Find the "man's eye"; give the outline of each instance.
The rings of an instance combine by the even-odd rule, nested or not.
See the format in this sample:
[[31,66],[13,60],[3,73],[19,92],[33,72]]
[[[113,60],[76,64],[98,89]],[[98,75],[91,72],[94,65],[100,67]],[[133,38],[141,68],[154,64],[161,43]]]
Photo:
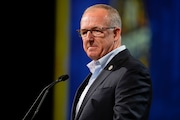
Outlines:
[[87,31],[82,31],[81,33],[82,35],[87,34]]
[[94,29],[96,30],[92,30],[97,33],[99,33],[103,32],[97,29]]

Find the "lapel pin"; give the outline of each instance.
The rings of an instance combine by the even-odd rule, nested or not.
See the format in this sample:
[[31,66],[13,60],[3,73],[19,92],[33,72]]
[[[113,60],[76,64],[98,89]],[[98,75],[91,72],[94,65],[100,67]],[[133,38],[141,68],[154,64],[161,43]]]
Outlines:
[[109,71],[113,69],[113,65],[110,65],[108,69]]

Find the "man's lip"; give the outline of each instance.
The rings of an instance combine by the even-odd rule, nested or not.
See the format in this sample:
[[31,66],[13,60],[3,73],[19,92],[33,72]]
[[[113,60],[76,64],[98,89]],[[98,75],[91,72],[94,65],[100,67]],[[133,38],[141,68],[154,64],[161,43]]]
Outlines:
[[87,48],[94,48],[98,46],[96,46],[90,46]]
[[97,46],[89,46],[88,49],[92,49],[97,48]]

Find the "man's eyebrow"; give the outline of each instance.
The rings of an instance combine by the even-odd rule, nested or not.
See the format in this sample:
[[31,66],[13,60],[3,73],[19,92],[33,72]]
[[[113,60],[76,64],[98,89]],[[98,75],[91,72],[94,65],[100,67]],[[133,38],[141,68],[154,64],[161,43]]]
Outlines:
[[79,29],[82,30],[87,30],[98,29],[96,28],[100,29],[100,27],[93,27],[89,29]]

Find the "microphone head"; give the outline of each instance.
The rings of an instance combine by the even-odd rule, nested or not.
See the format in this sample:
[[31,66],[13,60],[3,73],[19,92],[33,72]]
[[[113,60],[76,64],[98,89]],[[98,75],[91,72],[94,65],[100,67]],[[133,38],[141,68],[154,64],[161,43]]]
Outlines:
[[58,78],[59,83],[60,81],[64,81],[68,79],[69,77],[69,75],[63,75]]

